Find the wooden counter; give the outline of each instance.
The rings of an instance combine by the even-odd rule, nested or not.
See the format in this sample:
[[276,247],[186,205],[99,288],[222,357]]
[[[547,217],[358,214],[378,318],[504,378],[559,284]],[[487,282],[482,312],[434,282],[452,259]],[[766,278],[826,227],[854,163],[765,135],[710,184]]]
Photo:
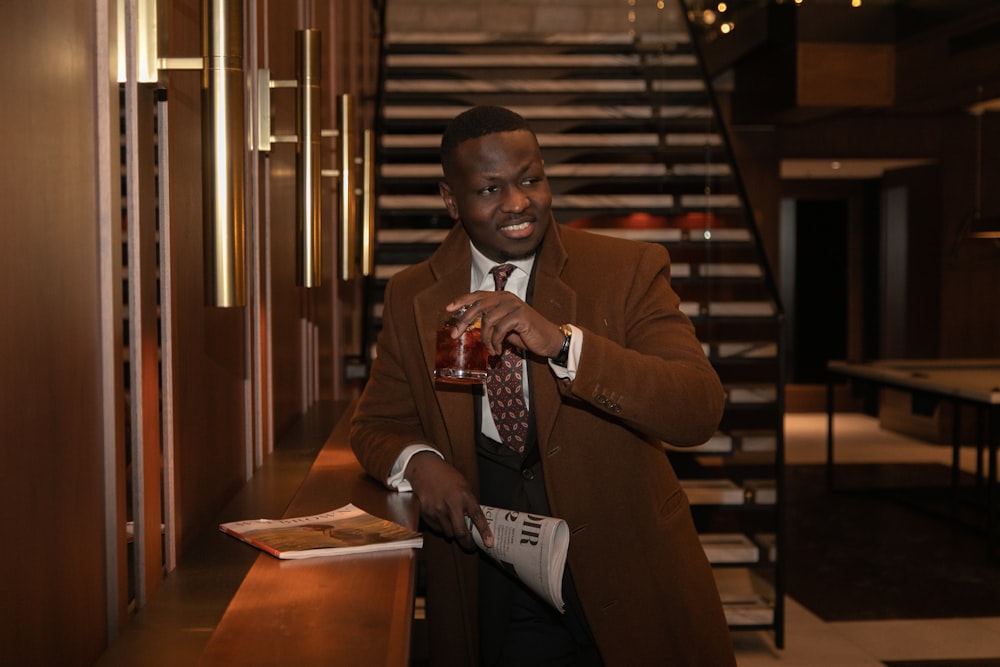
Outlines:
[[[285,561],[261,553],[247,575],[208,642],[199,665],[226,665],[325,664],[405,667],[408,663],[413,610],[416,555],[413,549],[377,553]],[[416,529],[419,509],[412,495],[391,493],[364,475],[347,443],[349,412],[338,423],[284,516],[312,515],[334,509],[349,502],[373,514]]]
[[[407,666],[409,659],[413,608],[416,552],[412,549],[354,556],[280,561],[210,526],[185,554],[154,597],[142,608],[96,664],[100,667],[202,665],[380,665]],[[352,406],[339,404],[310,415],[279,443],[274,453],[219,516],[218,522],[315,514],[352,503],[376,515],[416,529],[419,509],[413,495],[390,493],[362,472],[346,440]]]

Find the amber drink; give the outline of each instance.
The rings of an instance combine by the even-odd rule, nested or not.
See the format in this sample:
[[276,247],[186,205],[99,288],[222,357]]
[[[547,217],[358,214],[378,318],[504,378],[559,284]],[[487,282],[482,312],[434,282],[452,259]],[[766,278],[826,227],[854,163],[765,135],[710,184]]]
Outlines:
[[458,337],[453,338],[452,334],[459,325],[458,319],[465,310],[460,310],[453,313],[445,313],[445,319],[436,332],[435,376],[439,381],[455,383],[476,384],[484,382],[488,376],[488,354],[481,340],[481,324],[479,319],[464,329]]

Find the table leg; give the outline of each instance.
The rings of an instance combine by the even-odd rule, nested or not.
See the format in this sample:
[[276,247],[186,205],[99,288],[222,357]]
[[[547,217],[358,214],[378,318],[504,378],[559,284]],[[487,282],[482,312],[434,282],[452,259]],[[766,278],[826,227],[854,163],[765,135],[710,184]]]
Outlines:
[[831,377],[827,382],[827,444],[826,467],[826,483],[828,492],[834,490],[834,436],[833,432],[834,424],[834,383]]
[[976,411],[976,497],[977,501],[982,499],[984,494],[985,475],[984,466],[984,451],[988,446],[989,435],[988,430],[989,426],[988,423],[984,424],[984,419],[988,419],[989,411],[979,406]]
[[1000,405],[991,404],[987,411],[988,415],[987,422],[989,467],[986,485],[987,519],[987,534],[989,553],[991,557],[996,557],[996,545],[997,539],[995,522],[996,506],[994,495],[996,483],[997,467],[997,452],[1000,427],[997,422],[1000,417]]
[[956,398],[952,403],[953,407],[952,450],[952,458],[951,481],[952,490],[951,499],[951,510],[953,520],[957,517],[958,513],[960,478],[961,420],[961,404]]

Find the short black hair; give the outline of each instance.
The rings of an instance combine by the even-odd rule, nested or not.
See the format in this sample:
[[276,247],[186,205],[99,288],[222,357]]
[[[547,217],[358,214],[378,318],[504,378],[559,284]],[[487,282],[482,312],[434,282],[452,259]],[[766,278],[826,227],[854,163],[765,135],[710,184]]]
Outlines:
[[446,178],[449,172],[454,152],[458,145],[465,141],[495,133],[525,130],[531,132],[531,128],[523,117],[507,108],[496,106],[483,105],[473,107],[461,113],[451,120],[443,132],[441,142],[441,160]]

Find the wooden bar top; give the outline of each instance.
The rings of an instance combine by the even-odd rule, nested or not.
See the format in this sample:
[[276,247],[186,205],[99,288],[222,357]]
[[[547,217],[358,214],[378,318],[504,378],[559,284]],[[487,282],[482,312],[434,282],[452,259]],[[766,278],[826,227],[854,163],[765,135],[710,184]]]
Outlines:
[[[408,549],[378,553],[283,561],[261,552],[231,601],[202,654],[199,665],[302,665],[325,664],[405,667],[409,662],[416,564],[416,550]],[[420,512],[414,495],[392,493],[364,474],[350,449],[348,439],[350,408],[337,424],[282,518],[322,513],[352,502],[370,513],[416,529]]]

